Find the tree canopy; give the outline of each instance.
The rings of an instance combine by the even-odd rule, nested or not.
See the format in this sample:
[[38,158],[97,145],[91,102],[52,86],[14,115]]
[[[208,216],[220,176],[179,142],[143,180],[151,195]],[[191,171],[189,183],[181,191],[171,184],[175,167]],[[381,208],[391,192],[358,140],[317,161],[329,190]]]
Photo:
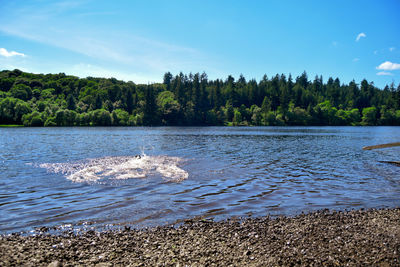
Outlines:
[[375,87],[373,83],[363,79],[359,85],[354,80],[347,84],[342,84],[338,78],[329,78],[325,84],[321,75],[310,81],[306,72],[295,78],[277,74],[269,79],[265,74],[259,82],[253,79],[246,81],[242,74],[237,81],[232,75],[224,79],[210,80],[205,73],[186,74],[180,73],[174,76],[168,71],[163,78],[163,83],[145,85],[120,81],[114,78],[80,78],[63,74],[35,74],[14,70],[5,70],[0,72],[0,124],[22,124],[26,126],[104,126],[113,125],[117,126],[164,125],[286,125],[400,125],[400,84],[396,88],[393,83],[382,89]]

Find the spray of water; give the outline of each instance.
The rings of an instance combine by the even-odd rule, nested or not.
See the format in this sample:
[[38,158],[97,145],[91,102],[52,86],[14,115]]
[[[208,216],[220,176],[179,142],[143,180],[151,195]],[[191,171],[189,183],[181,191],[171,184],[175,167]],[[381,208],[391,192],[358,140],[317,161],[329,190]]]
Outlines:
[[82,161],[70,163],[45,163],[38,165],[43,168],[44,168],[53,173],[61,173],[65,175],[67,179],[77,182],[94,182],[103,179],[120,179],[143,178],[153,175],[161,175],[164,180],[172,182],[180,182],[188,178],[188,173],[178,166],[183,162],[183,159],[178,157],[158,156],[149,156],[142,154],[144,155],[130,156],[109,157],[90,159]]

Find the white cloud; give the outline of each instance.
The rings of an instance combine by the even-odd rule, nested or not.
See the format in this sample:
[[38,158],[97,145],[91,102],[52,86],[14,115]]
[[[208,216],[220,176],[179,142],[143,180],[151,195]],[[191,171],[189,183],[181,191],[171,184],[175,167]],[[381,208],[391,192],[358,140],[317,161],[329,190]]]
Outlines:
[[360,60],[361,59],[357,58],[355,58],[351,61],[356,62]]
[[13,51],[8,51],[4,48],[0,48],[0,55],[6,57],[20,56],[24,57],[26,56],[25,54]]
[[389,50],[391,52],[393,52],[395,49],[395,47],[390,47]]
[[52,26],[42,23],[33,22],[23,24],[11,23],[7,25],[0,25],[0,31],[22,38],[39,42],[44,44],[69,50],[92,58],[98,61],[106,61],[111,64],[124,65],[125,67],[135,71],[144,71],[148,73],[163,73],[167,71],[175,72],[182,71],[209,70],[209,60],[214,64],[215,59],[212,59],[203,53],[195,49],[148,38],[122,31],[114,32],[101,31],[90,28],[76,30],[78,26],[74,27]]
[[357,43],[360,39],[360,38],[365,37],[366,37],[366,34],[362,32],[363,33],[359,33],[356,38]]
[[381,71],[383,72],[378,72],[377,75],[382,76],[392,76],[393,74],[389,72]]
[[[218,71],[222,64],[217,55],[208,55],[198,49],[154,37],[143,36],[142,34],[129,29],[119,28],[114,30],[101,28],[86,22],[86,14],[80,13],[71,19],[70,15],[77,5],[85,5],[83,1],[64,1],[47,5],[41,8],[22,8],[10,1],[9,11],[6,16],[0,16],[0,32],[28,40],[34,41],[47,46],[60,48],[85,56],[81,59],[92,65],[80,66],[80,70],[91,76],[106,75],[108,71],[114,71],[117,77],[125,80],[130,79],[137,81],[151,81],[156,77],[160,77],[167,71],[174,73],[181,71],[186,72],[205,71],[209,73]],[[38,72],[46,72],[42,69],[53,70],[64,61],[53,62],[53,68],[45,67],[41,68],[30,66],[30,69],[34,69]],[[42,61],[48,63],[52,60],[44,56]],[[62,72],[66,72],[67,67],[63,66]],[[101,12],[101,10],[95,10],[92,12]],[[36,66],[40,63],[34,62]],[[129,70],[127,74],[124,70]]]
[[387,70],[385,71],[392,70],[396,70],[400,69],[400,64],[396,63],[393,63],[389,61],[387,61],[381,64],[377,67],[375,68],[381,70]]

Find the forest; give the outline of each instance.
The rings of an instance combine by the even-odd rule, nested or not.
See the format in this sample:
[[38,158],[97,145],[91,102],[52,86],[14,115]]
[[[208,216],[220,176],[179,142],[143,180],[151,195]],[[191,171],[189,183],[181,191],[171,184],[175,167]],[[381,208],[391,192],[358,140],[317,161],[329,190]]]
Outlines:
[[0,72],[0,125],[51,126],[194,126],[202,125],[207,126],[217,125],[236,126],[335,125],[400,125],[400,84],[396,87],[393,83],[381,89],[364,79],[358,85],[354,80],[347,84],[341,83],[339,79],[328,78],[325,84],[321,75],[309,80],[306,72],[295,78],[278,74],[270,78],[264,75],[258,83],[255,79],[247,80],[241,75],[237,80],[230,75],[224,80],[219,79],[213,80],[209,79],[206,73],[185,74],[181,73],[174,76],[168,71],[163,78],[163,83],[141,84],[121,81],[114,78],[80,78],[62,73],[56,74],[33,74],[17,70],[4,70]]

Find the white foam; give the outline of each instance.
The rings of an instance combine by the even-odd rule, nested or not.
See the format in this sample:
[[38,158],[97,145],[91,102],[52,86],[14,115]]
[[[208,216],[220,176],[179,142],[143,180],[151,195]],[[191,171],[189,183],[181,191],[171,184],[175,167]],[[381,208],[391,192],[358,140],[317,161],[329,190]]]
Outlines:
[[150,156],[144,155],[140,157],[136,156],[124,157],[108,157],[92,159],[70,163],[44,163],[39,165],[39,167],[46,168],[49,172],[65,174],[66,178],[75,182],[94,182],[103,179],[120,179],[143,178],[153,175],[160,174],[164,180],[174,182],[179,182],[188,178],[188,173],[178,166],[178,165],[184,160],[178,157],[158,156]]

